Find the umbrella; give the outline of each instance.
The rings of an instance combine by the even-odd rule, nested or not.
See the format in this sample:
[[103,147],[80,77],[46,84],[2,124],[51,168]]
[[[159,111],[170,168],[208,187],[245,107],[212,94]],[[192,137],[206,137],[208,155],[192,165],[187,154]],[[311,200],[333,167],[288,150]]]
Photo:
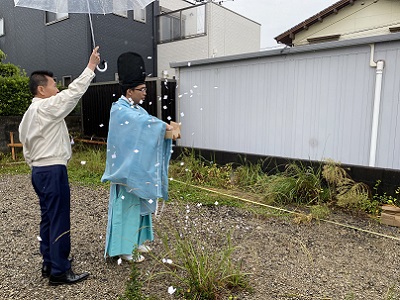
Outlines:
[[[46,11],[57,13],[87,13],[89,17],[93,46],[96,46],[93,32],[93,28],[91,14],[106,14],[120,11],[124,11],[138,9],[142,9],[156,0],[14,0],[15,6],[24,7]],[[104,70],[97,67],[99,71],[105,72],[107,68],[107,62],[104,60]]]

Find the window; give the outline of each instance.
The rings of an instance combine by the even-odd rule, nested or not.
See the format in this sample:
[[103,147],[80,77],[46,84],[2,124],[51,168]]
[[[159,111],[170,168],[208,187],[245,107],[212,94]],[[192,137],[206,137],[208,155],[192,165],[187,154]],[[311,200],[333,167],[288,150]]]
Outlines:
[[66,87],[68,87],[68,86],[72,81],[72,76],[63,76],[62,79],[62,85]]
[[325,36],[315,37],[307,38],[307,40],[310,44],[326,42],[333,41],[335,41],[339,40],[340,36],[340,34],[335,34],[333,35],[329,35]]
[[146,23],[146,10],[145,8],[143,9],[135,9],[133,12],[133,17],[135,21],[137,21],[141,22]]
[[0,18],[0,36],[4,36],[5,35],[4,24],[4,19],[2,18]]
[[46,18],[45,23],[48,24],[54,23],[68,18],[68,13],[60,13],[46,12]]
[[163,14],[158,17],[158,26],[159,38],[158,42],[160,43],[169,42],[189,38],[206,35],[206,15],[205,4],[201,5],[198,5],[195,7],[186,8],[181,10],[169,12]]

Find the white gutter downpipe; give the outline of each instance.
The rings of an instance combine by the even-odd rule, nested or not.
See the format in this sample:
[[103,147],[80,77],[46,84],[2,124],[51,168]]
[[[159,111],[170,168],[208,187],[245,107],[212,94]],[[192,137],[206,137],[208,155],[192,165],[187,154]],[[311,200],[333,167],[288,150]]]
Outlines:
[[374,44],[371,44],[370,66],[376,68],[376,74],[375,89],[373,110],[373,114],[371,136],[370,150],[369,165],[371,167],[375,167],[378,133],[380,114],[380,108],[381,96],[383,73],[384,65],[384,61],[380,60],[376,62],[374,60]]

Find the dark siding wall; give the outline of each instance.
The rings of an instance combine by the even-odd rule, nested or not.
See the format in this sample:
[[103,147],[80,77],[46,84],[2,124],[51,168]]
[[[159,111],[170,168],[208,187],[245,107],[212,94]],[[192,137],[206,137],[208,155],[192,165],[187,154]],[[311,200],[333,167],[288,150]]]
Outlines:
[[[73,79],[79,75],[85,67],[92,48],[88,14],[70,14],[68,19],[49,25],[45,26],[45,13],[42,11],[18,7],[14,7],[13,0],[0,0],[0,15],[5,21],[5,36],[0,37],[0,47],[7,55],[6,61],[20,66],[25,69],[28,75],[33,71],[39,69],[47,69],[52,70],[59,81],[64,76],[71,75]],[[128,11],[128,19],[113,14],[103,15],[92,15],[93,26],[96,44],[100,46],[101,57],[109,62],[108,70],[104,73],[96,72],[95,82],[112,81],[117,70],[116,62],[119,55],[124,52],[129,51],[137,52],[142,55],[146,63],[146,73],[153,73],[156,65],[155,55],[153,17],[155,4],[147,6],[147,20],[145,24],[133,20],[133,11]]]
[[[113,102],[117,101],[120,96],[120,85],[116,83],[114,84],[101,84],[91,85],[82,98],[82,123],[83,127],[82,134],[86,137],[106,138],[108,133],[109,117],[109,113]],[[162,115],[161,119],[167,123],[171,120],[176,120],[175,109],[175,98],[176,82],[169,82],[166,84],[157,80],[150,80],[146,82],[147,94],[145,101],[140,105],[151,115],[155,116]],[[162,95],[168,96],[166,97],[157,95],[157,86],[161,86]],[[158,106],[161,110],[160,114],[157,110]],[[156,105],[160,101],[161,106]]]
[[14,7],[12,1],[0,1],[0,16],[4,18],[5,22],[5,36],[0,37],[0,47],[7,55],[6,61],[18,65],[22,68],[29,74],[33,71],[39,69],[48,69],[53,71],[59,81],[63,75],[71,75],[76,78],[86,65],[89,52],[89,46],[87,36],[87,16],[81,15],[70,15],[69,19],[46,26],[45,23],[45,12],[26,8]]

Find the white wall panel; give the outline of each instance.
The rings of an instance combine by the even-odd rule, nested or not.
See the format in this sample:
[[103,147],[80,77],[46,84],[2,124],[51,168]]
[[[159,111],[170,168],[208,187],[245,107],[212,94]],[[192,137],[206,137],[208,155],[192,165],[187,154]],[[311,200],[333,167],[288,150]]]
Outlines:
[[[370,51],[369,45],[359,46],[286,55],[268,56],[245,60],[202,65],[180,68],[179,92],[182,94],[197,86],[193,94],[189,93],[180,98],[180,111],[185,115],[181,118],[183,135],[178,145],[184,146],[225,151],[302,159],[320,160],[330,158],[343,163],[368,166],[369,159],[375,77],[375,68],[369,67]],[[400,168],[399,159],[394,158],[400,150],[400,128],[397,124],[399,92],[398,84],[399,68],[398,51],[395,47],[389,51],[375,53],[395,63],[384,70],[385,86],[381,125],[388,129],[380,129],[377,166],[381,167]]]

